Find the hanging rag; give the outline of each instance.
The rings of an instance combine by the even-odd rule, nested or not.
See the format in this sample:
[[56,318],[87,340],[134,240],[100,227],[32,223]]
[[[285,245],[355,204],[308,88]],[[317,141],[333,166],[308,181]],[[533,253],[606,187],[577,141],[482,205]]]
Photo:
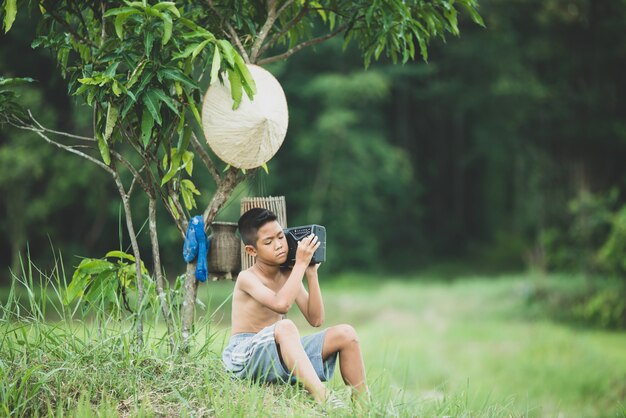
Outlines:
[[195,272],[196,279],[202,282],[206,281],[208,272],[207,263],[207,254],[210,247],[210,243],[204,231],[204,226],[203,217],[199,215],[192,218],[189,223],[183,248],[183,257],[186,262],[190,263],[197,258],[198,259]]

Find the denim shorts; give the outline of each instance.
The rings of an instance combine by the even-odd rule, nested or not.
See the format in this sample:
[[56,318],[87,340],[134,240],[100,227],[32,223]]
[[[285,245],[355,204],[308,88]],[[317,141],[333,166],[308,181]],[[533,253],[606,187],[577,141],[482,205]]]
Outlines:
[[[222,358],[225,368],[235,376],[242,379],[246,378],[267,383],[286,382],[295,383],[296,379],[290,371],[286,369],[279,356],[274,334],[276,323],[256,333],[239,333],[231,336],[227,347],[223,351]],[[326,330],[301,338],[301,342],[307,355],[311,361],[316,373],[322,382],[332,379],[337,358],[337,353],[333,353],[324,361],[322,357],[322,349]]]

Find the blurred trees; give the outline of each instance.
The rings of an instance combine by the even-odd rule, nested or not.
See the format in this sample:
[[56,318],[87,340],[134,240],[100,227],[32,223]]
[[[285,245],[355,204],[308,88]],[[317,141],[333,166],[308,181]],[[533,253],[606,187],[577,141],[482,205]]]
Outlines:
[[[253,192],[287,196],[289,225],[315,222],[328,226],[329,269],[412,269],[441,258],[460,257],[491,268],[520,268],[529,263],[544,269],[581,269],[583,272],[619,261],[624,239],[623,216],[613,215],[623,205],[626,169],[625,80],[620,74],[626,68],[626,6],[619,2],[595,2],[591,0],[482,0],[480,11],[487,29],[461,25],[461,38],[449,38],[445,45],[432,42],[428,63],[412,63],[397,67],[382,61],[365,71],[358,51],[351,49],[342,54],[340,40],[295,55],[287,62],[269,66],[283,84],[290,107],[290,127],[284,145],[269,165],[270,175],[260,174],[253,180]],[[84,207],[107,195],[96,180],[69,178],[66,181],[85,181],[84,193],[44,197],[32,190],[26,197],[27,206],[39,203],[54,213],[54,198],[64,202],[63,213],[72,213],[72,223],[89,226],[92,214]],[[19,32],[0,37],[1,72],[47,80],[51,77],[22,71],[24,67],[54,73],[49,63],[44,66],[28,61],[40,56],[9,46],[19,41]],[[41,214],[25,222],[32,231],[47,229],[53,242],[63,249],[85,237],[67,237],[67,224]],[[111,249],[118,240],[116,208],[107,208],[107,225],[114,226],[97,235],[99,242]],[[160,233],[167,265],[180,262],[177,233]],[[74,119],[68,102],[58,106],[52,89],[41,89],[55,107],[50,113],[61,125]],[[50,169],[42,176],[41,190],[50,187],[43,180],[65,175],[63,168],[52,163],[61,156],[41,157],[41,169]],[[0,154],[19,161],[17,152],[4,150],[21,139],[1,131]],[[15,225],[5,208],[1,222],[3,233]],[[8,206],[6,173],[1,175],[2,205]],[[8,260],[12,238],[2,242],[2,261]],[[36,232],[27,232],[28,240],[38,239]]]

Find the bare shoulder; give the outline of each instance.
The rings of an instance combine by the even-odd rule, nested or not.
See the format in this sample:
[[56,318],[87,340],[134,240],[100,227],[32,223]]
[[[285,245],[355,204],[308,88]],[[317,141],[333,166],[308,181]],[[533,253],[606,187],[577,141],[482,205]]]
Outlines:
[[251,269],[247,269],[240,272],[238,276],[235,284],[235,288],[238,288],[244,290],[250,286],[254,282],[258,281],[255,275],[249,270]]

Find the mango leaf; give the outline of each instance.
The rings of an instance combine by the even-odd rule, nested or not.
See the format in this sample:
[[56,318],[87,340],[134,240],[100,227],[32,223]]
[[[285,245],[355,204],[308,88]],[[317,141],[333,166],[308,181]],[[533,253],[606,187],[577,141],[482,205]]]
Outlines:
[[247,67],[245,63],[239,54],[236,54],[235,57],[236,67],[239,73],[243,78],[244,83],[242,83],[242,86],[249,98],[252,100],[256,91],[256,84]]
[[114,251],[110,251],[104,256],[107,258],[116,258],[125,259],[130,261],[134,263],[136,258],[132,255],[118,250],[112,250]]
[[16,18],[17,10],[16,0],[6,0],[5,5],[5,15],[4,19],[5,33],[7,33],[11,28]]
[[218,46],[214,48],[214,53],[212,63],[210,77],[210,85],[212,85],[217,81],[220,68],[221,64],[221,58]]
[[222,54],[230,66],[233,67],[235,66],[235,60],[234,56],[237,55],[232,46],[228,41],[224,40],[218,40],[217,43],[220,49]]
[[171,37],[172,33],[173,22],[171,16],[167,13],[162,13],[163,27],[162,45],[166,45],[169,41]]
[[74,274],[71,282],[68,286],[65,293],[63,300],[64,305],[68,305],[74,301],[77,297],[82,296],[84,291],[91,282],[91,276],[83,273],[81,273],[77,270]]
[[161,11],[165,10],[169,10],[171,12],[178,18],[182,17],[181,16],[179,11],[176,7],[174,2],[166,1],[165,2],[161,2],[156,4],[157,5],[151,6],[155,9]]
[[[133,13],[121,13],[116,16],[114,23],[114,27],[117,35],[120,40],[124,40],[124,33],[123,26],[126,21]],[[135,12],[138,12],[134,9],[131,9]]]
[[179,114],[179,111],[176,105],[170,96],[167,95],[163,90],[159,89],[152,89],[148,91],[148,94],[156,96],[157,98],[163,102],[177,115]]
[[[192,152],[188,151],[184,151],[182,156],[183,166],[190,177],[191,175],[192,177],[193,167],[193,161],[194,155]],[[184,179],[183,182],[185,181]]]
[[108,166],[109,166],[111,161],[110,158],[110,151],[107,143],[99,132],[96,132],[96,134],[98,145],[99,150],[102,157],[103,162]]
[[162,78],[170,80],[179,82],[191,89],[199,89],[197,83],[187,76],[180,70],[176,68],[170,67],[163,67],[157,71],[157,75]]
[[117,107],[109,102],[108,105],[107,116],[104,137],[104,141],[107,143],[112,133],[116,123],[118,115],[118,111]]
[[148,146],[152,136],[152,130],[154,126],[154,120],[150,112],[145,109],[142,113],[142,118],[141,127],[142,135],[141,137],[144,148]]
[[173,59],[180,59],[190,57],[193,52],[200,44],[201,43],[193,43],[195,44],[188,45],[183,52],[180,52],[172,56]]
[[147,63],[147,59],[144,59],[135,67],[126,86],[129,89],[138,81]]
[[238,71],[228,69],[228,73],[231,89],[231,96],[233,100],[233,104],[232,109],[235,110],[238,108],[242,99],[242,90],[241,79]]
[[180,219],[180,216],[177,210],[173,209],[175,208],[175,205],[173,200],[170,195],[169,197],[168,195],[168,203],[170,208],[172,208],[171,212],[174,217],[176,220]]
[[154,34],[153,32],[149,30],[145,32],[144,38],[145,56],[148,57],[150,56],[152,50],[154,38]]
[[211,40],[206,40],[198,44],[198,45],[194,50],[192,53],[192,60],[196,58],[198,54],[200,54],[202,51],[210,41]]
[[196,195],[200,195],[201,194],[192,181],[188,179],[183,179],[181,182],[181,186],[187,189],[191,192]]
[[104,17],[107,18],[112,16],[116,16],[122,14],[132,14],[141,13],[136,8],[130,7],[121,7],[119,8],[115,8],[107,10],[104,14]]
[[179,154],[187,150],[189,145],[192,133],[192,130],[190,126],[187,126],[181,135],[180,135],[176,150]]
[[192,97],[187,93],[186,94],[188,105],[192,112],[196,120],[200,127],[202,127],[202,122],[201,117],[194,101]]
[[92,279],[92,283],[84,297],[87,302],[94,304],[99,304],[103,301],[110,300],[111,296],[115,297],[118,284],[116,277],[116,270],[101,272],[96,277]]
[[173,152],[173,153],[169,170],[163,178],[161,184],[161,186],[165,185],[167,182],[171,180],[178,171],[180,166],[181,160],[181,156],[178,152],[174,151]]
[[145,107],[151,114],[154,120],[159,126],[162,122],[160,114],[160,110],[161,102],[158,97],[154,92],[154,89],[149,90],[142,96]]

